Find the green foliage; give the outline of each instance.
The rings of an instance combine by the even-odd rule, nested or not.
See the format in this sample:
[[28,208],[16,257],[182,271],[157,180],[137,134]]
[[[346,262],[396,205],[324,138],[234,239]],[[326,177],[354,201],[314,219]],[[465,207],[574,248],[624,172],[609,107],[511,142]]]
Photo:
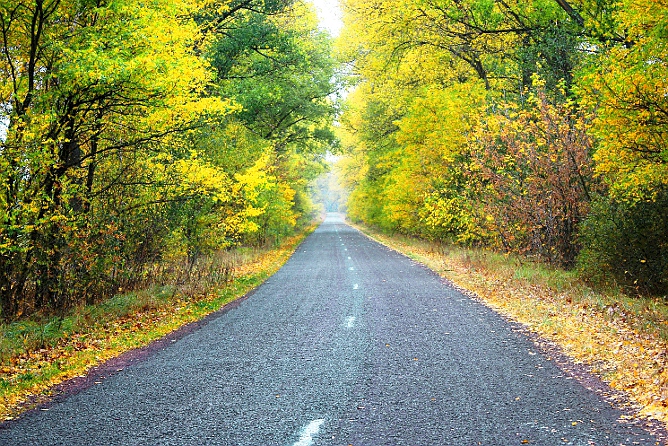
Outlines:
[[655,192],[655,200],[644,200],[633,203],[608,197],[601,197],[596,203],[582,228],[581,237],[584,248],[579,258],[580,267],[588,278],[600,284],[618,284],[630,291],[642,294],[666,295],[668,291],[668,212],[668,188]]
[[336,110],[330,98],[337,88],[331,84],[335,73],[335,61],[332,56],[329,38],[327,34],[317,31],[315,15],[301,3],[295,3],[280,14],[269,15],[255,9],[244,12],[231,28],[211,35],[206,56],[218,73],[218,88],[224,97],[233,97],[243,108],[236,116],[252,133],[270,142],[276,151],[282,153],[296,147],[302,152],[320,152],[331,145],[333,138],[329,126]]

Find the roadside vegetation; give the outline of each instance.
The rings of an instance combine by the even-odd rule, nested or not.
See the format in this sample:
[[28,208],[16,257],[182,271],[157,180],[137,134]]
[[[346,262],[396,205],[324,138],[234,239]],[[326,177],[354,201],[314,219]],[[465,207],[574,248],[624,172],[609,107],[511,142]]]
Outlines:
[[573,272],[552,267],[520,256],[432,243],[424,240],[397,235],[389,236],[377,230],[360,227],[368,235],[426,265],[464,290],[469,290],[482,301],[502,314],[525,325],[544,339],[554,342],[569,356],[587,365],[614,389],[625,392],[642,415],[668,423],[668,302],[660,298],[645,298],[624,294],[618,287],[595,291]]
[[[326,170],[325,156],[335,143],[331,125],[336,112],[337,64],[331,53],[331,36],[320,30],[312,4],[297,0],[158,0],[147,3],[130,0],[9,0],[0,2],[0,158],[0,319],[9,321],[39,313],[61,315],[72,309],[105,301],[122,292],[145,288],[146,282],[169,282],[175,273],[190,277],[196,265],[220,251],[262,247],[276,243],[312,219],[314,208],[311,198],[314,180]],[[173,265],[183,260],[183,266],[173,270]]]
[[340,137],[346,156],[341,163],[342,179],[350,191],[347,212],[350,218],[387,231],[432,240],[523,255],[555,266],[578,270],[594,284],[619,286],[629,295],[664,297],[668,294],[668,99],[667,4],[653,0],[410,1],[396,0],[343,0],[345,26],[337,48],[356,81],[341,119]]
[[[44,400],[55,385],[71,378],[83,375],[91,368],[126,351],[144,346],[188,323],[199,320],[249,292],[278,270],[298,245],[315,227],[309,226],[299,234],[285,239],[281,246],[270,249],[243,249],[221,253],[196,267],[202,269],[202,277],[193,274],[189,280],[157,285],[128,293],[121,293],[99,304],[76,307],[62,316],[38,315],[0,325],[0,420],[10,418]],[[214,264],[226,273],[217,276],[209,273]]]
[[320,209],[313,202],[317,178],[327,170],[326,154],[336,146],[331,124],[337,111],[338,64],[332,54],[332,38],[320,29],[312,4],[298,0],[158,0],[146,3],[127,0],[9,0],[0,3],[0,176],[0,417],[10,416],[21,401],[124,351],[142,345],[214,310],[257,285],[286,258],[289,250],[299,240],[293,236],[309,226]]

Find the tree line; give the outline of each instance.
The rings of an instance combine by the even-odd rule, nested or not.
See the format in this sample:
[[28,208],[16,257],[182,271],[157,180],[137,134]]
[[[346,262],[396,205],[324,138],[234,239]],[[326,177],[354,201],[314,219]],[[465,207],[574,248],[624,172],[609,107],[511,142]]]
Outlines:
[[4,0],[0,5],[0,313],[4,320],[42,310],[61,311],[80,304],[96,302],[170,272],[172,261],[184,260],[178,274],[187,274],[202,256],[237,246],[261,246],[275,242],[312,217],[311,180],[325,169],[324,155],[335,139],[330,125],[337,108],[331,97],[336,90],[336,63],[331,54],[331,38],[319,30],[311,5],[296,0],[86,0]]
[[350,66],[353,88],[341,121],[342,144],[348,155],[342,163],[345,181],[351,192],[347,211],[352,218],[394,232],[441,241],[491,248],[521,254],[563,267],[579,269],[593,283],[621,285],[632,292],[659,295],[668,293],[668,20],[668,4],[658,0],[343,0],[345,26],[338,49],[339,57]]

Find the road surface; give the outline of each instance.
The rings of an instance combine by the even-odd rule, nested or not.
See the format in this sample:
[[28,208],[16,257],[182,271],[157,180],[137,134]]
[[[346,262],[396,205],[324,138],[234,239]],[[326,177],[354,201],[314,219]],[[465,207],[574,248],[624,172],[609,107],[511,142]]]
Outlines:
[[376,243],[345,224],[337,215],[332,214],[300,247],[284,267],[240,305],[147,358],[52,406],[33,412],[0,428],[0,445],[267,445],[290,446],[329,445],[546,445],[655,445],[657,440],[633,424],[619,423],[620,412],[564,373],[511,324],[486,307],[446,285],[434,272]]

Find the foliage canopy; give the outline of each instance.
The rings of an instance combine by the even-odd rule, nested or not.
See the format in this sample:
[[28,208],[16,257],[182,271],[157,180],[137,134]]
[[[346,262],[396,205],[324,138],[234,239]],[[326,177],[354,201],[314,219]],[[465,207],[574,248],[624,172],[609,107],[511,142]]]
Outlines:
[[[631,1],[545,0],[518,1],[452,0],[389,1],[385,0],[344,0],[345,29],[338,48],[340,59],[352,62],[355,87],[341,121],[341,139],[349,155],[342,165],[351,192],[348,205],[350,216],[389,231],[459,243],[480,245],[529,255],[548,262],[566,266],[580,265],[585,271],[604,271],[615,281],[641,292],[663,293],[668,275],[664,262],[652,261],[656,269],[618,267],[615,250],[641,255],[645,241],[652,240],[657,249],[653,258],[668,257],[668,232],[658,216],[665,214],[666,159],[666,21],[668,5],[656,0]],[[612,227],[592,220],[604,215],[618,222]],[[642,215],[653,215],[651,224],[644,225]],[[604,237],[609,243],[594,242]],[[577,258],[584,246],[586,254]]]
[[0,3],[0,117],[6,126],[0,145],[0,315],[5,318],[42,309],[60,310],[113,295],[119,289],[138,285],[161,269],[160,265],[183,258],[191,268],[200,256],[238,245],[274,242],[311,217],[310,180],[323,170],[323,157],[333,140],[330,126],[337,107],[329,95],[336,90],[336,65],[330,50],[330,38],[318,30],[314,13],[305,3],[291,0],[161,0],[139,3],[127,0],[10,0]]

